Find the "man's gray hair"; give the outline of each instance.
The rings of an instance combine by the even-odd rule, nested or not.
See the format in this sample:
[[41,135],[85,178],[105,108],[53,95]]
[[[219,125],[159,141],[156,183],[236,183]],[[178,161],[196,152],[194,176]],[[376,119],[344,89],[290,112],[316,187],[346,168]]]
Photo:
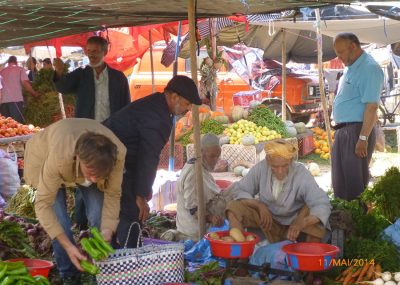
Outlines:
[[201,147],[202,149],[205,148],[217,146],[220,146],[219,138],[216,135],[212,134],[205,134],[201,139]]

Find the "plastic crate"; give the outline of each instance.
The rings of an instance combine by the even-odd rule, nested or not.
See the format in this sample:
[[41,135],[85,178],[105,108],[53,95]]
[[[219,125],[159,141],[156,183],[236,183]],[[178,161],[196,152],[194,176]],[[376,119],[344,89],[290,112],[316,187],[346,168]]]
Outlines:
[[311,132],[305,132],[307,133],[300,134],[296,136],[298,141],[298,153],[299,157],[303,157],[311,153],[315,150],[315,148],[313,140],[313,133]]
[[[178,143],[174,143],[174,168],[175,170],[182,169],[184,165],[184,150],[182,145]],[[160,154],[159,160],[158,169],[163,169],[168,170],[169,162],[169,151],[170,145],[171,144],[167,143],[162,150]]]
[[260,90],[252,90],[248,91],[243,91],[233,94],[233,105],[237,106],[241,106],[246,108],[249,107],[251,101],[253,100],[262,101],[262,97],[261,92]]

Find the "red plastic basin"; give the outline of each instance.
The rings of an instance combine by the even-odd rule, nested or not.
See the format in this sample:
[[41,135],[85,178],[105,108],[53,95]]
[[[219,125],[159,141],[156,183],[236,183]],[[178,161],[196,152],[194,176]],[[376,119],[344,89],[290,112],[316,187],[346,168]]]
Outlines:
[[300,242],[298,243],[290,244],[283,246],[282,250],[287,253],[289,266],[294,270],[307,271],[311,272],[329,270],[333,265],[333,260],[339,252],[339,248],[333,245],[321,243],[314,243]]
[[[210,238],[210,233],[206,234],[205,237],[210,243],[211,249],[213,256],[225,258],[247,258],[253,254],[254,248],[256,244],[260,241],[259,237],[256,234],[248,232],[243,232],[244,236],[246,237],[250,235],[254,235],[255,239],[251,241],[239,242],[231,242]],[[221,237],[228,236],[230,231],[220,231],[216,233]]]
[[28,270],[31,275],[32,276],[36,276],[40,275],[46,277],[48,277],[49,272],[52,267],[53,267],[53,263],[49,261],[45,260],[38,259],[18,258],[14,259],[10,259],[6,261],[15,262],[22,261],[28,269]]
[[232,181],[224,180],[216,180],[216,183],[217,185],[222,191],[229,187],[233,182]]

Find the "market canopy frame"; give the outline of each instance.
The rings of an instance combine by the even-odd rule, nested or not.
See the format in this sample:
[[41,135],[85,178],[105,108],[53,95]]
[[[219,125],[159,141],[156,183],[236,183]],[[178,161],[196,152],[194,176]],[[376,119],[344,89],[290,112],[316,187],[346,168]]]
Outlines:
[[[53,0],[5,0],[0,2],[1,6],[0,17],[0,47],[5,47],[86,32],[101,30],[107,28],[127,26],[136,26],[163,23],[187,19],[187,0],[162,1],[157,0]],[[347,4],[357,1],[343,0],[332,0],[328,1],[318,0],[305,0],[301,1],[285,0],[278,1],[272,0],[198,0],[196,18],[209,18],[236,15],[261,14],[297,9],[303,7],[316,8],[331,4]]]

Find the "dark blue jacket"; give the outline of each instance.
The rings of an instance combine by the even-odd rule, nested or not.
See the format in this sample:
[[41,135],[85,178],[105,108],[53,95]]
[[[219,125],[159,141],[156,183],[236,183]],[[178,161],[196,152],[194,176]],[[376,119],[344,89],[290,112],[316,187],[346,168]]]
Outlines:
[[[84,68],[78,68],[71,72],[63,76],[58,81],[56,77],[55,82],[57,90],[62,93],[72,93],[76,94],[76,98],[75,117],[80,118],[87,118],[94,119],[95,97],[95,86],[93,70],[89,65]],[[121,72],[107,66],[109,85],[110,113],[111,114],[115,113],[131,102],[128,82],[126,76]]]
[[[170,135],[173,123],[173,117],[169,111],[166,99],[164,93],[155,93],[133,102],[119,111],[103,122],[104,125],[111,129],[114,133],[127,148],[127,153],[125,163],[125,170],[121,203],[121,207],[126,203],[135,203],[135,201],[124,201],[124,197],[131,197],[129,200],[133,199],[134,194],[144,197],[148,197],[152,192],[152,187],[156,174],[160,153],[167,142]],[[130,191],[129,195],[126,191]]]

